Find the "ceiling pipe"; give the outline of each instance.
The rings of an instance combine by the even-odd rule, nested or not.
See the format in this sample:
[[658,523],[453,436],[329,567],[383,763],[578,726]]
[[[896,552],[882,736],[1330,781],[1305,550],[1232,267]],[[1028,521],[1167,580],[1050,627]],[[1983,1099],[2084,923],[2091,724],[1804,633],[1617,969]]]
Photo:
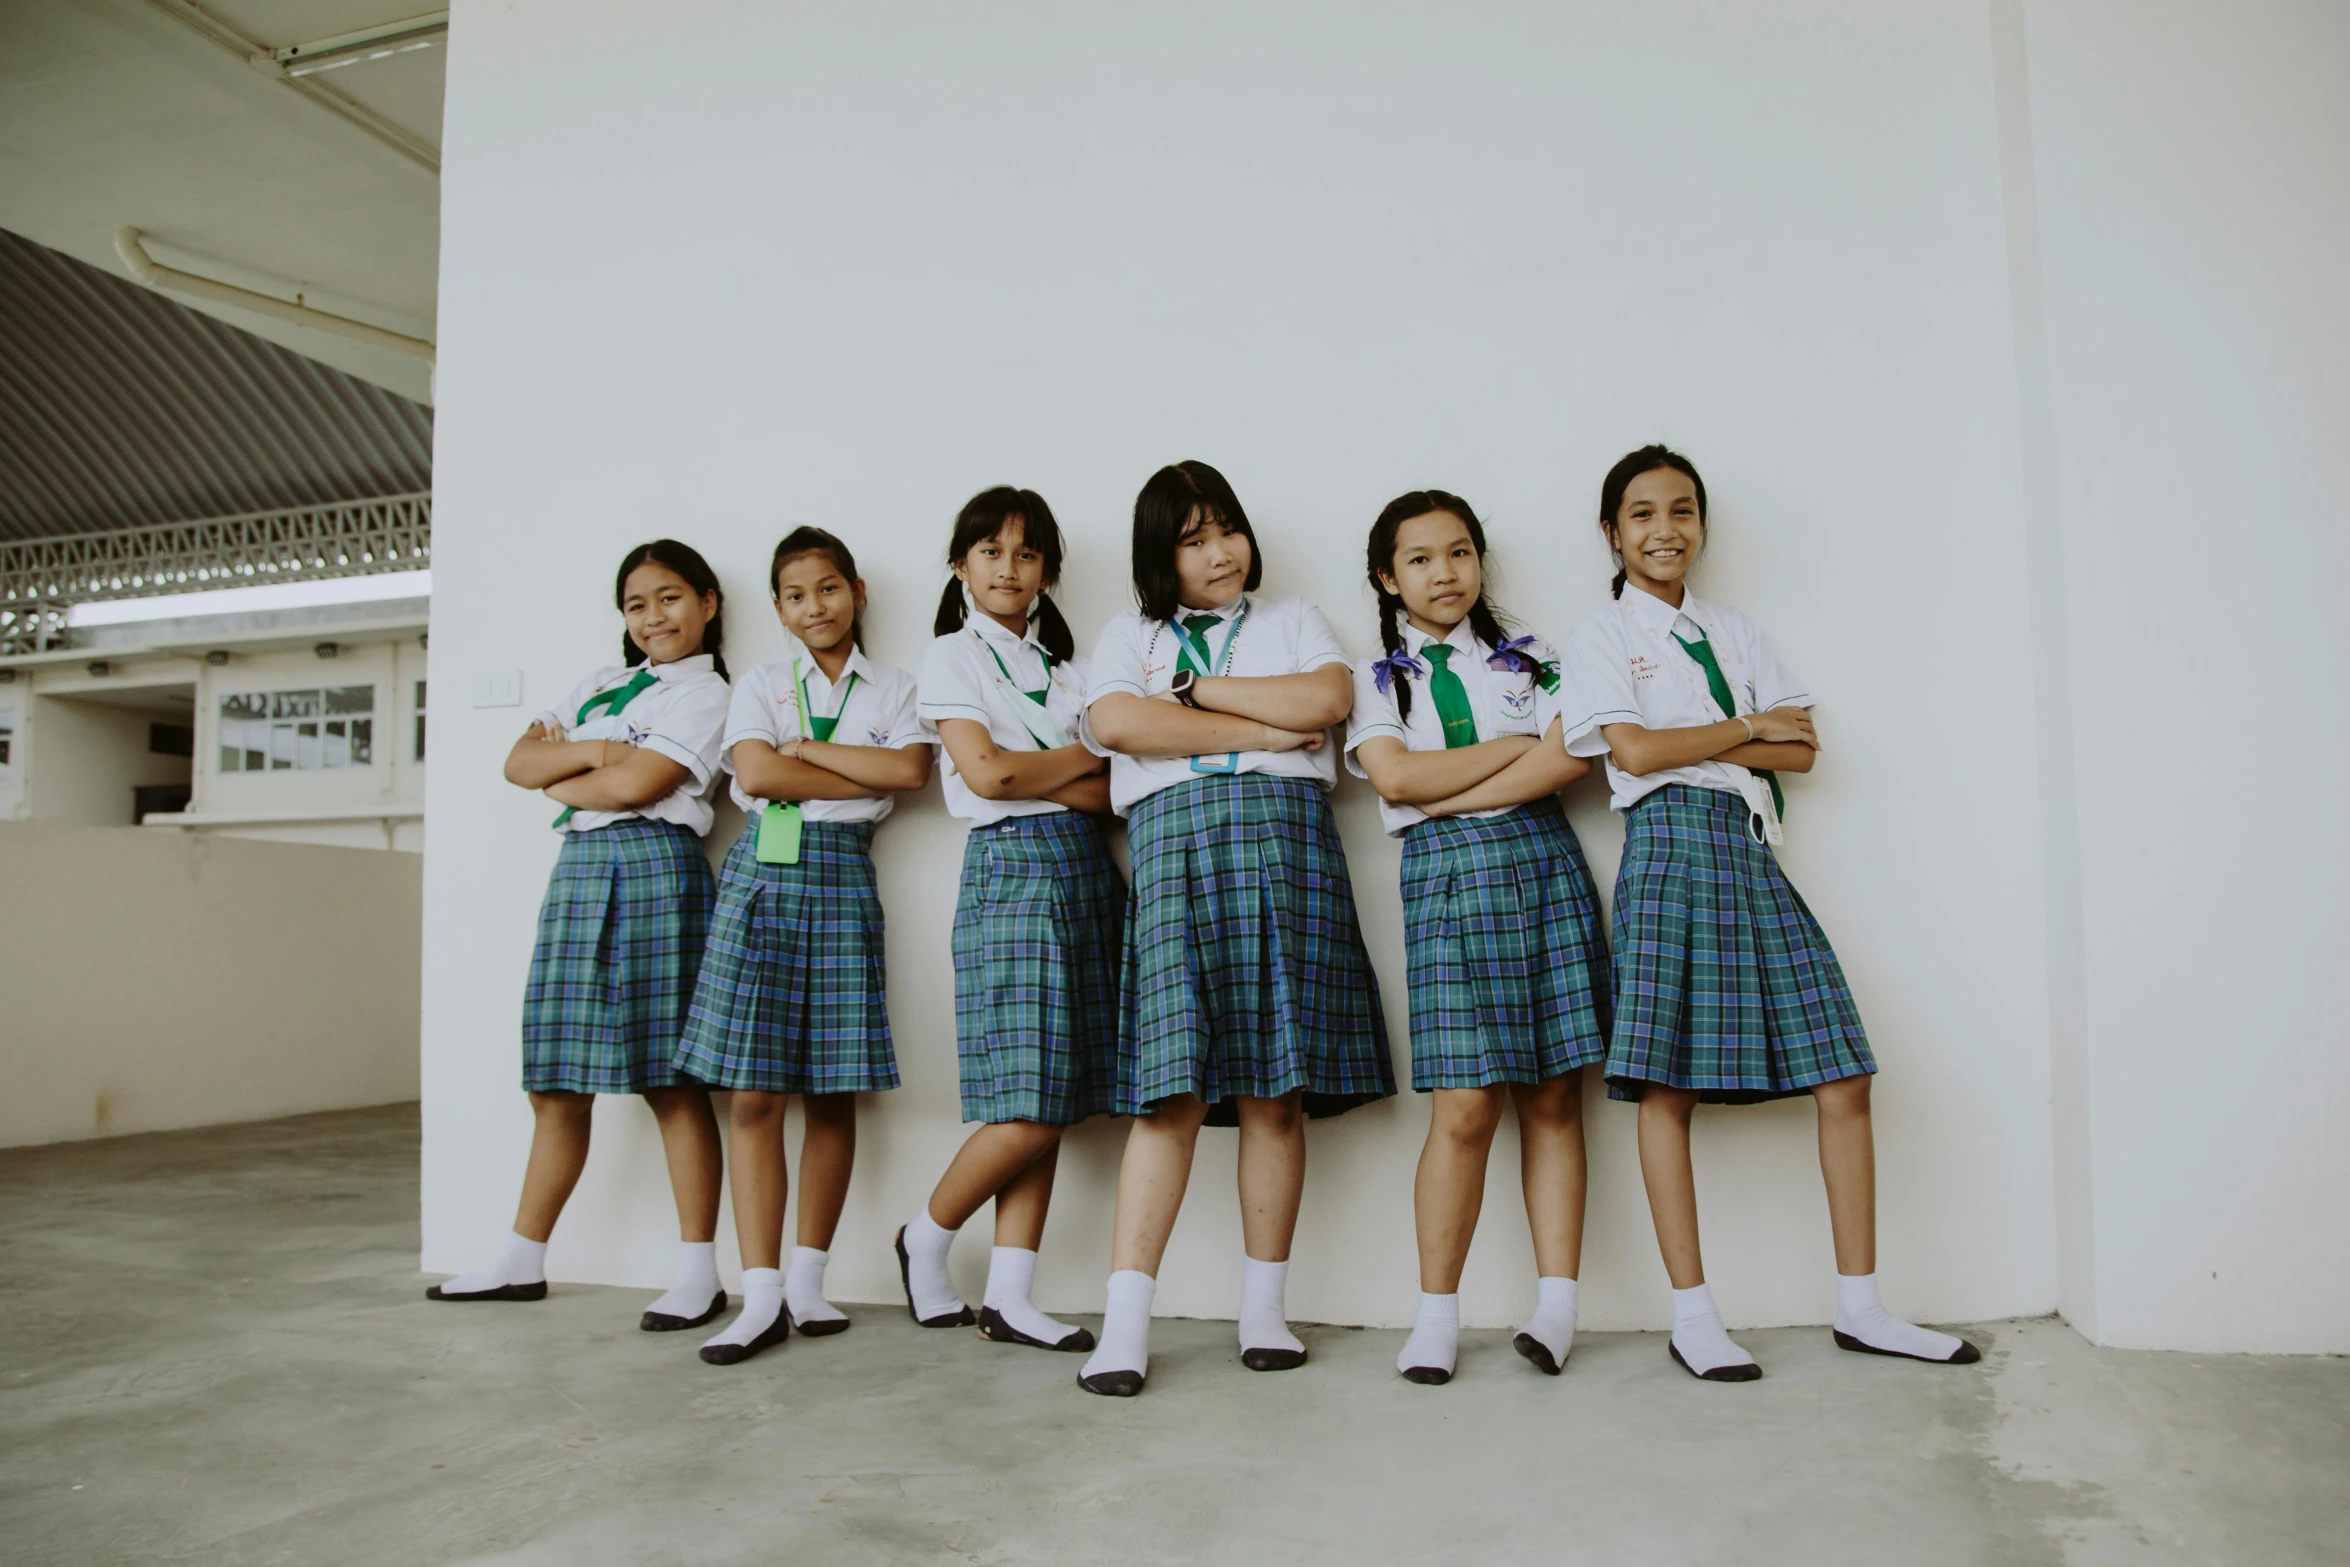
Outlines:
[[159,264],[145,250],[140,229],[124,225],[114,231],[115,249],[133,278],[151,289],[181,293],[264,315],[418,359],[430,365],[436,363],[436,346],[428,341]]

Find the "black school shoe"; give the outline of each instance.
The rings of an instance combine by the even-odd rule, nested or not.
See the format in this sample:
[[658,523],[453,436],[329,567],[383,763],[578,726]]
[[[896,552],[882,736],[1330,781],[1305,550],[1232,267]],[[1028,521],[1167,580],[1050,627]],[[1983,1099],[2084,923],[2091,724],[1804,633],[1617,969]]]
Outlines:
[[543,1300],[548,1292],[546,1283],[542,1281],[532,1284],[510,1284],[483,1291],[460,1293],[449,1293],[440,1285],[429,1286],[425,1293],[427,1300],[445,1302],[533,1302]]
[[1513,1338],[1512,1345],[1514,1350],[1545,1374],[1553,1376],[1559,1375],[1563,1367],[1543,1342],[1530,1334],[1521,1332]]
[[1970,1342],[1961,1339],[1959,1349],[1945,1359],[1936,1359],[1878,1347],[1867,1343],[1840,1330],[1832,1330],[1835,1342],[1839,1348],[1849,1351],[1898,1358],[1908,1358],[1930,1364],[1964,1365],[1977,1363],[1981,1358],[1979,1349]]
[[1443,1385],[1451,1380],[1453,1373],[1440,1367],[1430,1366],[1415,1366],[1401,1370],[1400,1374],[1408,1381],[1421,1385]]
[[1761,1379],[1763,1372],[1759,1365],[1754,1363],[1718,1367],[1702,1372],[1695,1370],[1683,1357],[1677,1347],[1668,1341],[1668,1350],[1672,1360],[1693,1376],[1703,1380],[1718,1382],[1748,1382]]
[[1142,1392],[1145,1382],[1145,1373],[1131,1370],[1119,1370],[1097,1374],[1089,1377],[1082,1374],[1077,1378],[1078,1385],[1087,1392],[1108,1397],[1132,1397]]
[[994,1307],[982,1306],[978,1312],[977,1323],[980,1334],[992,1342],[1021,1344],[1060,1352],[1088,1352],[1096,1347],[1095,1337],[1089,1330],[1079,1327],[1057,1342],[1048,1342],[1015,1329]]
[[913,1302],[910,1281],[910,1258],[904,1243],[904,1228],[902,1225],[894,1237],[894,1246],[901,1270],[901,1283],[907,1298],[909,1313],[920,1327],[938,1329],[972,1326],[978,1318],[968,1305],[961,1306],[957,1312],[943,1314],[926,1319],[919,1316]]
[[705,1311],[696,1316],[689,1318],[647,1310],[640,1318],[640,1330],[648,1332],[673,1332],[702,1326],[712,1321],[728,1307],[729,1299],[726,1291],[721,1287]]
[[1244,1349],[1241,1357],[1243,1365],[1252,1371],[1267,1372],[1294,1369],[1305,1364],[1308,1358],[1307,1351],[1265,1347]]
[[851,1325],[851,1320],[845,1316],[835,1318],[822,1319],[794,1324],[797,1332],[804,1337],[816,1337],[833,1335],[847,1331]]
[[705,1344],[699,1351],[700,1358],[706,1363],[717,1365],[734,1365],[746,1360],[765,1349],[781,1343],[790,1335],[793,1325],[788,1308],[783,1308],[770,1327],[744,1344]]

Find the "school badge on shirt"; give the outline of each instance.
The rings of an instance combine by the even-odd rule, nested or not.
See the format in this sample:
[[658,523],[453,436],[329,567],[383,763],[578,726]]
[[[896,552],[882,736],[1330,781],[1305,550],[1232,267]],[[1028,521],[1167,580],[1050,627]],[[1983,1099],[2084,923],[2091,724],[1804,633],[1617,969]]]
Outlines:
[[1535,702],[1535,692],[1530,684],[1525,690],[1503,690],[1498,695],[1498,701],[1505,715],[1513,719],[1523,719],[1531,716]]

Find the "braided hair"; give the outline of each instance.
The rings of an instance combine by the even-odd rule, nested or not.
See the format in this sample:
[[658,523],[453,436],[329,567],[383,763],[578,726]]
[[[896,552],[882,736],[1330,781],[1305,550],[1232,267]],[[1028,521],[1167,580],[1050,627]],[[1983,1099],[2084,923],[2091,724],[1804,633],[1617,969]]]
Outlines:
[[[1603,481],[1600,503],[1600,518],[1603,540],[1607,537],[1607,528],[1617,521],[1629,484],[1643,474],[1661,469],[1669,469],[1682,473],[1692,481],[1701,527],[1707,522],[1707,503],[1704,482],[1689,459],[1659,443],[1654,443],[1626,455],[1609,470]],[[1611,598],[1619,598],[1629,578],[1620,558],[1611,585]]]
[[[1464,500],[1445,491],[1423,490],[1405,494],[1388,503],[1372,525],[1367,546],[1367,576],[1377,601],[1382,646],[1390,656],[1403,653],[1402,620],[1406,611],[1401,595],[1387,591],[1382,574],[1393,574],[1400,525],[1414,518],[1436,512],[1447,513],[1462,522],[1481,563],[1488,549],[1482,523]],[[1507,635],[1503,621],[1482,590],[1467,614],[1473,632],[1490,646],[1499,647]],[[1409,684],[1399,679],[1392,685],[1399,717],[1408,721],[1411,700]]]

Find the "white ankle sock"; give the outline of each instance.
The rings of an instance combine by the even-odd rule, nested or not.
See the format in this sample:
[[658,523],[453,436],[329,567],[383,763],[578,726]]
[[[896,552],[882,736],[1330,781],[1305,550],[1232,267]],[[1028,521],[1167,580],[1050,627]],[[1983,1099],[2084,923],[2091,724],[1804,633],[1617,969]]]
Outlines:
[[982,1304],[995,1310],[1014,1330],[1051,1345],[1066,1339],[1076,1329],[1044,1314],[1030,1300],[1038,1253],[1030,1249],[996,1246],[993,1250]]
[[671,1288],[646,1308],[650,1312],[690,1319],[709,1312],[720,1288],[715,1261],[715,1242],[680,1242]]
[[1242,1349],[1273,1349],[1304,1353],[1304,1345],[1287,1327],[1284,1302],[1287,1262],[1264,1262],[1244,1257],[1244,1276],[1238,1331]]
[[1856,1276],[1837,1275],[1836,1330],[1877,1349],[1929,1361],[1946,1362],[1965,1348],[1965,1340],[1911,1324],[1888,1313],[1881,1301],[1875,1274]]
[[926,1204],[906,1226],[903,1237],[908,1259],[907,1283],[916,1318],[923,1321],[963,1311],[966,1307],[954,1287],[948,1267],[949,1251],[959,1231],[942,1228],[929,1217]]
[[486,1267],[448,1279],[441,1286],[444,1293],[454,1295],[478,1293],[507,1286],[544,1283],[544,1260],[547,1243],[531,1241],[518,1233],[510,1233],[494,1260]]
[[1416,1324],[1397,1360],[1398,1372],[1408,1374],[1415,1369],[1441,1371],[1448,1379],[1456,1367],[1459,1329],[1459,1297],[1457,1293],[1440,1295],[1424,1293],[1420,1295]]
[[1538,1278],[1538,1302],[1534,1313],[1520,1332],[1537,1341],[1550,1355],[1553,1366],[1563,1366],[1571,1350],[1577,1323],[1578,1280],[1564,1277],[1545,1276]]
[[1135,1270],[1120,1270],[1109,1275],[1104,1319],[1098,1347],[1081,1368],[1080,1377],[1090,1377],[1116,1371],[1147,1372],[1151,1306],[1155,1290],[1155,1278]]
[[753,1268],[744,1270],[742,1276],[743,1305],[739,1313],[723,1331],[705,1342],[705,1347],[713,1345],[746,1345],[772,1326],[785,1307],[785,1276],[777,1269]]
[[795,1245],[783,1281],[784,1299],[797,1325],[845,1320],[845,1315],[826,1301],[823,1291],[824,1277],[829,1258],[829,1252]]
[[1726,1367],[1754,1365],[1752,1358],[1729,1338],[1707,1284],[1700,1284],[1692,1289],[1672,1291],[1675,1319],[1671,1342],[1691,1371],[1700,1374]]

